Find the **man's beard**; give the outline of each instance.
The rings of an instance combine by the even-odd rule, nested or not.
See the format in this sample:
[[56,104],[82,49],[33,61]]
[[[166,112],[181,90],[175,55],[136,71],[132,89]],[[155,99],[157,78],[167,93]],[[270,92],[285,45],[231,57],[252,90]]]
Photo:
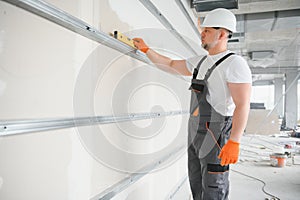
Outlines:
[[208,51],[217,45],[217,42],[216,41],[211,43],[207,44],[209,43],[204,44],[202,43],[201,45],[204,49]]
[[208,51],[216,46],[218,42],[218,38],[217,40],[218,36],[216,33],[215,37],[214,41],[213,41],[210,43],[203,43],[205,44],[202,43],[201,45],[204,49]]
[[207,44],[203,44],[201,45],[202,47],[203,48],[208,51],[209,49],[209,45]]

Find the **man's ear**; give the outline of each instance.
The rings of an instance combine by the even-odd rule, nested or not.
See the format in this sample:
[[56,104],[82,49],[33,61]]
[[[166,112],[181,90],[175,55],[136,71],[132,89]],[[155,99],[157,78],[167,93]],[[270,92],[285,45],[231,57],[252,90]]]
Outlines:
[[220,29],[220,32],[219,39],[228,39],[228,32],[226,30],[222,29]]

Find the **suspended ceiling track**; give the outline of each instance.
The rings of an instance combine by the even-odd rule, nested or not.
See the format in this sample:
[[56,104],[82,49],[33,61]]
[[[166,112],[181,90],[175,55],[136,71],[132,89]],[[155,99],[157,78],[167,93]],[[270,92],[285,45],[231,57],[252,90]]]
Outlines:
[[147,56],[141,52],[121,42],[109,35],[103,32],[96,29],[90,25],[83,21],[61,10],[46,2],[39,0],[0,0],[14,5],[37,15],[55,23],[65,28],[81,35],[94,41],[102,44],[118,51],[124,54],[132,57],[141,61],[149,64],[151,63]]
[[195,55],[197,55],[197,53],[190,45],[178,32],[164,16],[155,6],[150,0],[138,0],[159,20],[159,21],[164,25],[166,29],[170,31],[183,45],[184,46],[189,50]]
[[55,119],[31,120],[18,120],[0,121],[0,136],[6,136],[22,134],[36,132],[55,130],[69,128],[84,126],[90,126],[94,125],[114,123],[121,122],[125,122],[139,120],[152,119],[162,117],[172,116],[179,115],[184,115],[190,113],[187,111],[171,111],[169,112],[164,112],[142,113],[135,113],[127,114],[116,116],[106,116],[84,117],[73,118]]
[[190,24],[193,30],[194,30],[196,34],[199,38],[201,41],[201,36],[196,26],[190,16],[188,12],[183,4],[181,0],[175,0],[176,3],[182,12],[183,13]]
[[188,175],[185,175],[176,185],[173,190],[169,193],[165,199],[166,200],[178,199],[176,197],[178,196],[175,196],[179,194],[177,193],[182,189],[184,185],[188,180]]
[[[148,174],[150,172],[154,170],[171,160],[173,160],[186,153],[186,145],[182,145],[172,150],[171,151],[154,162],[146,166],[142,169],[136,172],[131,174],[127,177],[114,185],[108,188],[99,194],[90,199],[91,200],[109,200],[111,199],[124,190],[130,186],[135,183],[144,176]],[[175,191],[171,193],[173,194],[173,197],[179,191]]]

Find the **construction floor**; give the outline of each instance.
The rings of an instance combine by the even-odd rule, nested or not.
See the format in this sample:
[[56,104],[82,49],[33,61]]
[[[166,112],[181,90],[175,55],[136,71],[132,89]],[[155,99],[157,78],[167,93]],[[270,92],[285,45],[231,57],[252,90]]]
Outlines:
[[[296,200],[300,199],[300,146],[299,144],[300,138],[287,137],[287,134],[283,133],[275,136],[261,135],[244,135],[240,146],[241,150],[239,161],[236,165],[231,165],[230,176],[230,189],[229,200]],[[286,164],[282,167],[272,166],[270,156],[274,151],[278,151],[278,147],[285,152],[289,153],[290,155],[286,160]],[[182,200],[184,199],[189,200],[193,200],[190,194],[188,198],[186,194],[191,192],[189,191],[188,180],[185,186],[175,199]],[[282,148],[287,145],[290,148]]]
[[[245,135],[242,140],[241,145],[241,153],[239,163],[231,166],[230,178],[231,182],[230,193],[230,200],[261,200],[269,199],[292,200],[300,199],[300,165],[298,157],[300,154],[300,146],[298,142],[300,139],[289,137],[285,134],[281,134],[273,136],[259,135]],[[286,159],[286,163],[284,167],[271,166],[270,156],[273,152],[278,150],[278,147],[282,147],[285,152],[292,154]],[[285,146],[289,148],[283,148]]]

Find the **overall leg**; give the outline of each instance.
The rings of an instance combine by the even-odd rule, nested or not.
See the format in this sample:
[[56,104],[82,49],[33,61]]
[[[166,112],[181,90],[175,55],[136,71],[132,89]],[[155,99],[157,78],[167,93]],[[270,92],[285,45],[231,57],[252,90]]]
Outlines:
[[201,148],[206,134],[205,127],[202,123],[198,123],[198,127],[195,131],[196,135],[192,138],[190,138],[191,143],[190,144],[188,150],[188,167],[189,175],[190,185],[194,200],[202,200],[203,192],[202,181],[203,183],[202,170],[201,159],[199,156],[199,151]]
[[229,188],[229,178],[228,180],[229,172],[229,167],[227,166],[222,166],[218,163],[214,163],[210,162],[209,163],[203,164],[202,172],[203,178],[203,194],[202,199],[205,200],[228,200]]
[[202,192],[202,178],[200,161],[193,145],[191,143],[188,149],[188,171],[190,186],[194,200],[201,200]]
[[188,136],[188,172],[191,191],[193,196],[194,200],[200,200],[202,195],[202,178],[200,161],[198,155],[199,150],[198,147],[201,144],[197,144],[199,143],[201,139],[197,133],[199,126],[199,116],[195,116],[191,115],[189,119],[188,129],[189,133]]
[[[202,198],[204,200],[227,200],[229,192],[229,166],[221,166],[218,157],[220,150],[217,144],[216,144],[209,153],[209,154],[202,159],[200,161],[202,168],[202,176],[203,180],[202,185],[202,191],[203,189]],[[221,148],[222,148],[229,138],[231,127],[231,119],[223,123],[211,123],[210,128],[215,135],[221,135],[216,139]],[[222,134],[215,134],[218,130]]]

